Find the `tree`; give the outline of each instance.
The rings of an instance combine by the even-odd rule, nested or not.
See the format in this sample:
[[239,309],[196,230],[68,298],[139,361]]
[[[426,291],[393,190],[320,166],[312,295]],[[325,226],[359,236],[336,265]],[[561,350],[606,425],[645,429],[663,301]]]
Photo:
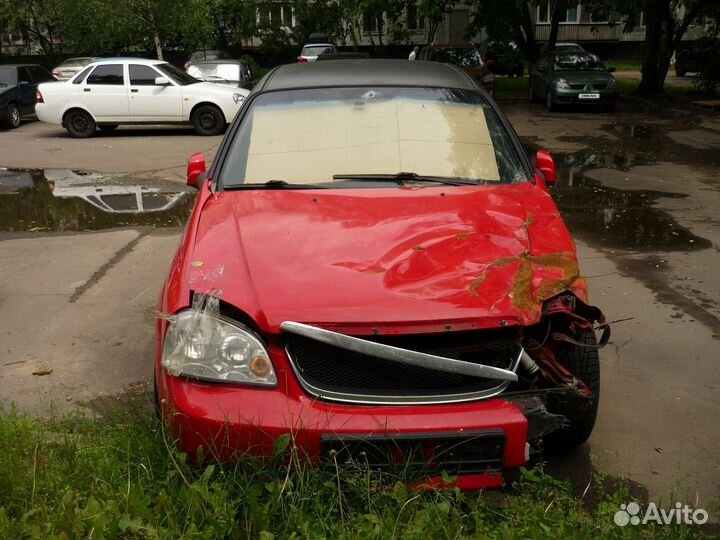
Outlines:
[[716,18],[720,17],[720,3],[716,0],[644,0],[644,9],[646,30],[641,82],[636,92],[642,95],[655,95],[664,93],[664,84],[672,57],[682,40],[691,22],[701,15],[711,16]]
[[474,34],[484,30],[490,38],[505,42],[514,41],[525,57],[531,62],[535,62],[539,56],[539,46],[535,38],[533,21],[530,10],[535,4],[526,0],[473,0],[474,15],[470,25]]
[[429,44],[433,43],[438,27],[447,13],[451,11],[455,4],[457,4],[457,0],[419,0],[417,4],[417,13],[420,18],[426,18],[428,22],[428,28],[427,41]]

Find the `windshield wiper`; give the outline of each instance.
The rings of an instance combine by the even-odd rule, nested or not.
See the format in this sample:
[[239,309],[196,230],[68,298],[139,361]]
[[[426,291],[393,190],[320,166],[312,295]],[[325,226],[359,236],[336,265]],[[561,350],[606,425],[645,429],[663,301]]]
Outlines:
[[264,189],[268,190],[279,189],[326,189],[326,186],[315,184],[304,184],[290,183],[284,180],[270,180],[263,183],[247,183],[231,185],[225,185],[224,190],[249,189]]
[[333,180],[381,181],[391,181],[401,184],[405,182],[429,182],[460,186],[461,185],[478,185],[479,181],[468,178],[454,177],[419,175],[413,172],[401,172],[394,174],[337,174],[333,176]]

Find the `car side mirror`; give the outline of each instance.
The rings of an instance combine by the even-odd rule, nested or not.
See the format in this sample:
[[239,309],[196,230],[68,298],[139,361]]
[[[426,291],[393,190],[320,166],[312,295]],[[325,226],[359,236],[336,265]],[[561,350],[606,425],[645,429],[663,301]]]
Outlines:
[[199,177],[207,171],[205,155],[201,152],[193,154],[188,163],[187,170],[187,185],[197,189],[199,188],[198,183]]
[[556,181],[556,167],[553,158],[547,151],[539,150],[536,155],[536,168],[543,173],[545,183],[549,186],[553,185]]
[[156,86],[170,86],[171,82],[165,77],[156,77],[154,82]]
[[616,67],[612,66],[612,67],[607,68],[607,71],[610,73],[612,73],[616,71]]

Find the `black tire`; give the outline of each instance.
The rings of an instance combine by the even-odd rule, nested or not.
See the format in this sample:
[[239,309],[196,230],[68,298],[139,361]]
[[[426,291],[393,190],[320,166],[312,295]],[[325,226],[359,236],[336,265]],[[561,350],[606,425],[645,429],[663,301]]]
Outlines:
[[546,106],[547,110],[551,112],[556,110],[557,108],[553,98],[552,93],[549,89],[546,95]]
[[591,331],[586,331],[578,337],[578,341],[586,345],[585,347],[568,343],[564,344],[557,357],[558,361],[571,373],[586,384],[592,392],[592,402],[586,407],[580,410],[551,410],[553,407],[548,406],[550,412],[561,414],[568,419],[569,425],[565,428],[552,433],[545,437],[545,445],[552,451],[560,452],[567,451],[587,441],[593,430],[597,416],[600,394],[600,367],[599,356],[595,334]]
[[21,122],[21,116],[19,108],[16,103],[10,103],[7,108],[6,115],[5,125],[10,129],[14,129],[20,126]]
[[676,64],[675,69],[676,76],[680,77],[684,77],[685,76],[687,72],[685,68],[680,64]]
[[603,107],[604,112],[613,113],[616,107],[616,101],[611,101],[606,103],[605,103]]
[[225,119],[221,111],[216,107],[212,105],[201,105],[194,110],[192,114],[191,121],[196,133],[202,136],[211,136],[220,134],[225,127]]
[[99,129],[104,132],[111,132],[118,128],[118,124],[104,124],[99,126]]
[[97,128],[96,122],[88,112],[78,109],[74,109],[65,114],[65,125],[66,129],[71,136],[75,138],[88,138],[94,135]]

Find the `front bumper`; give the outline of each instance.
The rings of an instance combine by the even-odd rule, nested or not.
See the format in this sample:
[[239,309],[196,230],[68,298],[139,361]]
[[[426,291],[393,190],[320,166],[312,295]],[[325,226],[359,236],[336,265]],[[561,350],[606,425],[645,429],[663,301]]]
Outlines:
[[[503,486],[502,469],[525,465],[528,422],[521,410],[507,400],[499,398],[468,403],[410,406],[376,406],[336,404],[312,399],[303,393],[291,371],[278,370],[279,386],[271,389],[210,384],[173,376],[158,370],[158,393],[165,417],[182,450],[194,457],[202,446],[204,454],[222,462],[247,454],[262,458],[272,456],[275,439],[289,433],[297,447],[316,464],[365,456],[367,447],[392,446],[398,464],[408,457],[404,452],[420,451],[426,459],[426,481],[432,485],[440,483],[440,469],[451,461],[453,468],[444,472],[459,475],[457,485],[465,490]],[[438,445],[453,446],[452,441],[469,442],[464,454],[460,453],[448,462],[433,458],[432,454]],[[477,459],[465,457],[470,452],[492,454],[494,448],[500,448],[498,460],[487,454]],[[339,443],[347,452],[345,456],[337,453]]]
[[[592,90],[560,89],[553,89],[556,103],[561,104],[596,105],[613,103],[618,99],[619,93],[618,89],[612,90],[603,89],[601,90]],[[596,94],[598,98],[581,98],[581,96],[591,95]]]

